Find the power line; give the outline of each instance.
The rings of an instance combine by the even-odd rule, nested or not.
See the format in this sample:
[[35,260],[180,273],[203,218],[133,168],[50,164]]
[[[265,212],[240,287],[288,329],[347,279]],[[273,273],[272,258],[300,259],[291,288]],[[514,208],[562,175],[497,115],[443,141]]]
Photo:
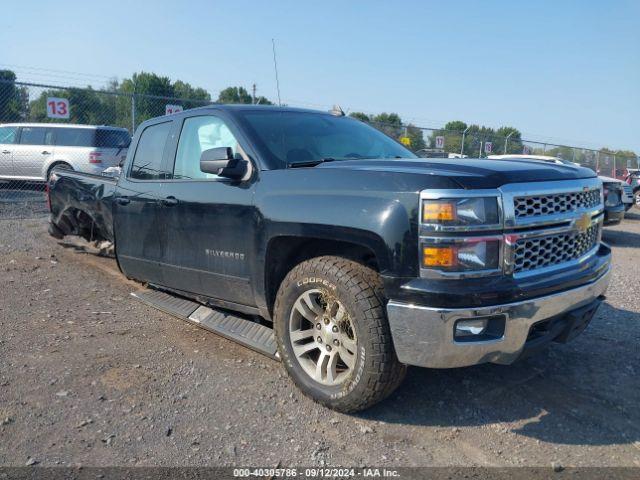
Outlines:
[[[0,64],[0,67],[23,70],[15,72],[20,76],[20,81],[29,82],[36,79],[33,83],[38,83],[37,78],[55,78],[63,80],[71,80],[77,82],[87,82],[91,80],[103,80],[108,81],[117,78],[116,76],[110,76],[78,72],[66,70],[27,66],[12,64]],[[542,135],[532,133],[526,134],[523,132],[524,135],[529,135],[537,140],[527,140],[528,142],[533,143],[562,146],[566,146],[566,143],[574,143],[584,145],[589,145],[586,147],[571,147],[574,148],[582,148],[592,150],[597,150],[598,148],[596,143]],[[278,100],[278,104],[282,105],[279,82],[276,53],[275,40],[272,39],[273,58],[276,81]],[[323,104],[301,101],[290,99],[285,99],[286,104],[290,104],[327,109],[332,107],[328,104]],[[375,115],[375,112],[360,109],[350,108],[351,111],[361,111],[369,115]],[[424,118],[411,117],[410,122],[428,120]],[[443,130],[442,128],[426,127],[417,127],[419,128],[433,130]],[[445,124],[445,121],[429,119],[428,122],[441,123]],[[71,87],[73,85],[59,85],[55,88]],[[85,88],[87,85],[83,84],[81,88]]]
[[36,67],[26,66],[11,64],[0,64],[0,66],[10,68],[20,68],[18,69],[37,71],[50,72],[68,74],[75,76],[88,77],[108,79],[115,78],[112,76],[108,76],[97,74],[92,74],[72,71],[56,69],[52,69],[40,67]]

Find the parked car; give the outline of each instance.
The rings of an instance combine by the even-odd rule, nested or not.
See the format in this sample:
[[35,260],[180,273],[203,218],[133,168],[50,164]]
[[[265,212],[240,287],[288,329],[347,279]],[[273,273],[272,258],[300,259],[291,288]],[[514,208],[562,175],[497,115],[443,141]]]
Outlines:
[[615,178],[599,176],[597,177],[603,181],[603,186],[605,210],[605,216],[604,221],[605,225],[613,225],[618,224],[623,220],[625,212],[627,209],[623,201],[624,190],[622,182]]
[[[623,220],[625,211],[629,209],[633,204],[633,199],[625,189],[626,183],[615,178],[598,175],[598,178],[603,182],[604,188],[604,202],[605,208],[604,225],[614,225],[618,224]],[[573,162],[553,156],[533,155],[523,155],[508,154],[504,155],[492,155],[487,158],[491,159],[508,160],[540,161],[582,168],[578,163]]]
[[622,182],[623,195],[622,200],[625,206],[625,210],[628,211],[634,204],[638,204],[640,207],[640,196],[636,197],[634,194],[633,188],[628,182]]
[[125,159],[131,136],[126,129],[117,127],[45,123],[14,124],[0,124],[0,178],[31,181],[45,181],[54,167],[64,168],[89,173],[98,173],[108,167],[116,165]]
[[632,189],[634,200],[635,205],[640,209],[640,169],[628,169],[627,172],[626,182]]
[[584,330],[598,307],[610,279],[611,249],[600,241],[603,220],[602,183],[590,169],[538,162],[495,161],[483,159],[422,159],[371,126],[345,116],[293,108],[214,105],[146,121],[138,129],[118,179],[55,168],[48,185],[51,213],[49,230],[52,236],[80,235],[89,240],[115,241],[116,260],[124,275],[153,287],[135,293],[135,297],[174,315],[281,360],[293,381],[306,395],[336,410],[351,412],[367,408],[390,394],[401,383],[407,365],[435,368],[463,367],[487,362],[509,364],[553,341],[566,342]]

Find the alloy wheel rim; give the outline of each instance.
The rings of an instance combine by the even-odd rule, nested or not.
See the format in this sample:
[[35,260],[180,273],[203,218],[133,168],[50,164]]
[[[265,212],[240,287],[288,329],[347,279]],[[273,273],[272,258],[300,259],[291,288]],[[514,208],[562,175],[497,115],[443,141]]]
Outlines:
[[349,378],[355,367],[357,356],[357,339],[354,326],[350,316],[343,304],[332,294],[327,291],[319,289],[311,289],[302,293],[294,303],[289,320],[289,339],[296,359],[305,372],[315,381],[322,384],[332,386],[341,384]]

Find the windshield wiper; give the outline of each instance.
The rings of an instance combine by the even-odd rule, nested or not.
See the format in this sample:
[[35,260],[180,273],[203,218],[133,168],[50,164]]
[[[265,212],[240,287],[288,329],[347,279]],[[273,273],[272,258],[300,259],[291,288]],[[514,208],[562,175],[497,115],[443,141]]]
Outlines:
[[326,158],[311,160],[296,162],[289,162],[287,165],[288,168],[307,167],[316,166],[322,163],[336,161],[336,159],[332,157],[326,157]]

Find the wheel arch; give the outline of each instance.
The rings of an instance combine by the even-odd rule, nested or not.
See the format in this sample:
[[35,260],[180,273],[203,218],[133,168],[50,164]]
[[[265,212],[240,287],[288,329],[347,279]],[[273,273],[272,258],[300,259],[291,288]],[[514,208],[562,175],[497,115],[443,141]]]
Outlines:
[[72,167],[71,163],[66,160],[62,159],[55,159],[57,160],[53,160],[50,164],[45,165],[44,177],[45,181],[48,181],[51,171],[56,167],[66,165],[70,170],[74,170],[73,165]]
[[369,237],[366,241],[361,238],[357,241],[352,234],[347,239],[335,234],[330,237],[322,235],[314,236],[279,235],[271,238],[266,246],[264,267],[264,292],[265,306],[270,318],[272,318],[276,295],[279,288],[286,275],[297,265],[312,258],[328,255],[337,256],[358,262],[378,272],[386,271],[390,266],[389,258],[383,240]]

